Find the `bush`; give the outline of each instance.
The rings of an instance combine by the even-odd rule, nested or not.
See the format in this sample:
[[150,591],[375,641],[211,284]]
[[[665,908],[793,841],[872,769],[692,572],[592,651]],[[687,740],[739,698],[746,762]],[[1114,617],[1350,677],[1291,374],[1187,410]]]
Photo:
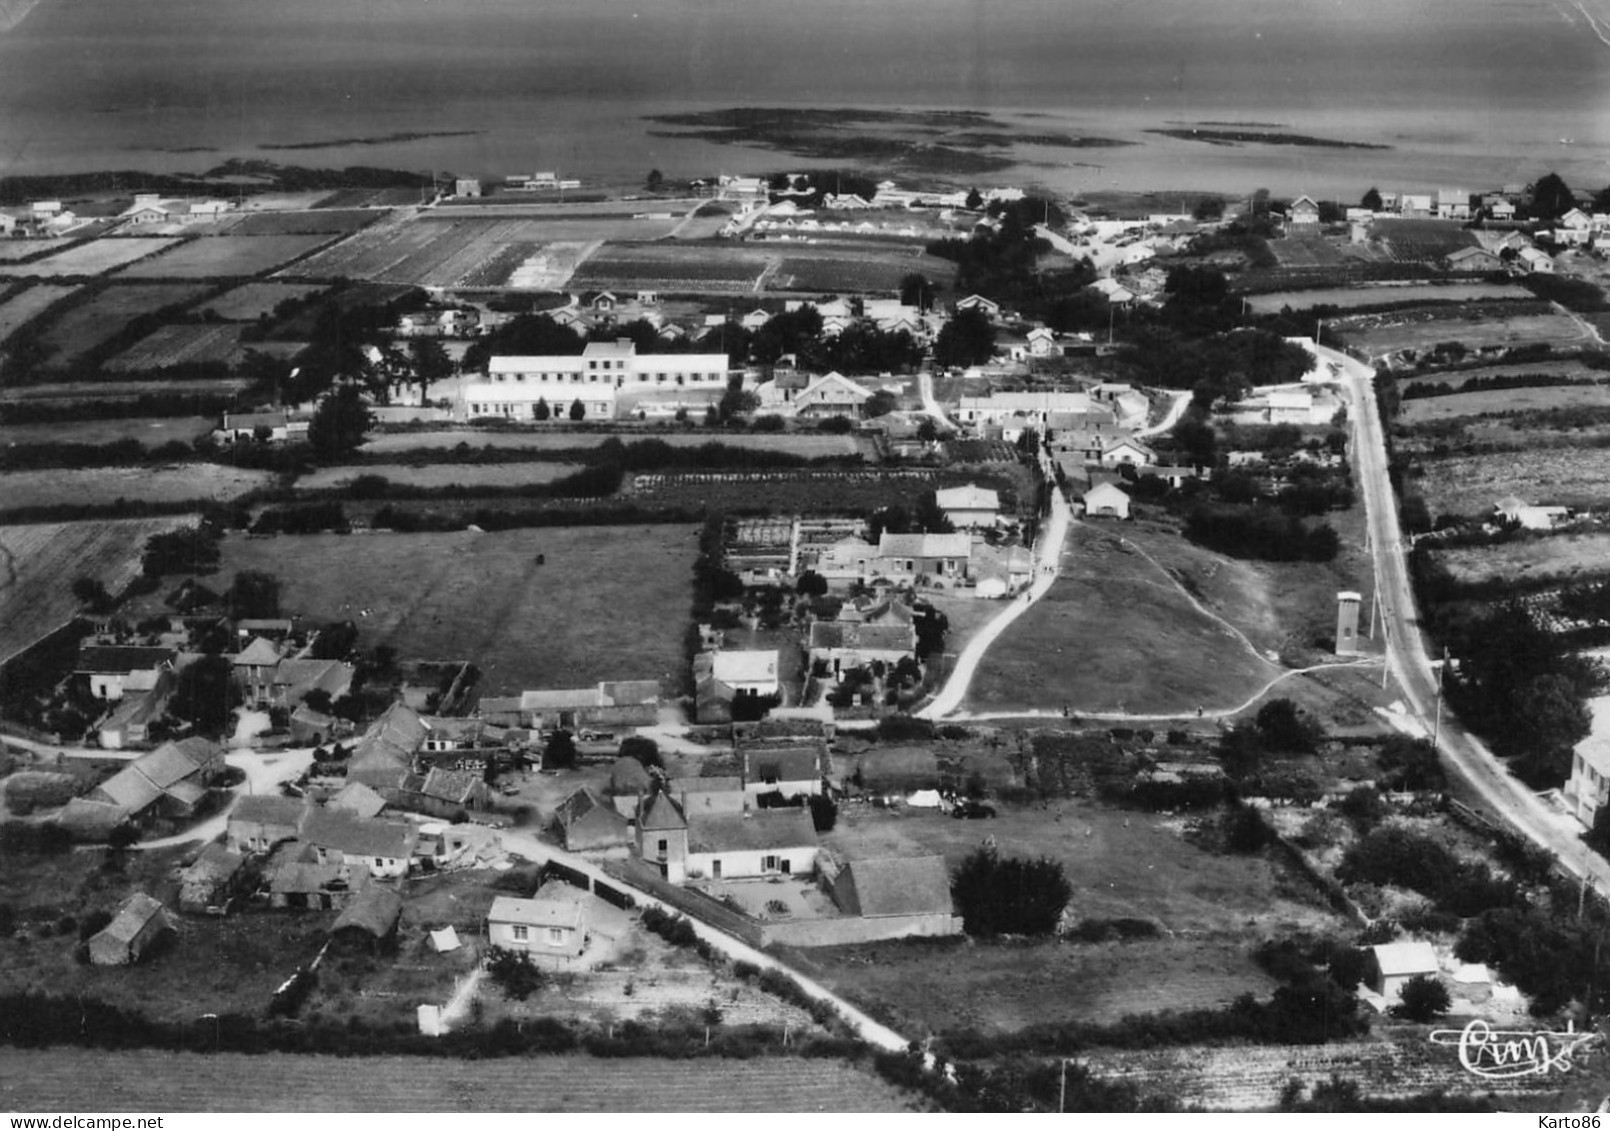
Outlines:
[[879,720],[876,730],[877,736],[880,741],[894,742],[932,740],[936,734],[934,724],[928,720],[905,715],[888,715]]
[[1048,935],[1055,931],[1072,892],[1060,863],[1046,856],[1036,860],[1000,857],[991,843],[969,854],[952,876],[952,895],[963,918],[964,930],[970,935],[990,937],[998,935]]
[[1400,1003],[1391,1008],[1391,1013],[1395,1016],[1419,1023],[1427,1023],[1447,1013],[1452,1006],[1449,992],[1439,979],[1429,975],[1421,974],[1410,979],[1402,988]]
[[1118,918],[1114,919],[1091,919],[1082,921],[1063,936],[1073,941],[1095,943],[1111,941],[1127,941],[1160,937],[1161,929],[1153,921],[1135,918]]
[[527,952],[494,947],[487,963],[488,975],[509,1000],[524,1001],[541,989],[546,978]]

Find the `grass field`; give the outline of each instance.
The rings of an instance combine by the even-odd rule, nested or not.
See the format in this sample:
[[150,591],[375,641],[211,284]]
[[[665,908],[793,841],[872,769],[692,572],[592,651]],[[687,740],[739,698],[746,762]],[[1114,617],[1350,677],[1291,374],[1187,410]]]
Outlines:
[[16,296],[0,304],[0,342],[4,342],[15,331],[38,315],[55,302],[79,289],[76,285],[62,285],[40,284],[28,288]]
[[403,659],[473,659],[483,672],[479,689],[482,695],[504,695],[535,688],[585,686],[606,679],[665,679],[668,691],[682,684],[682,642],[687,623],[697,531],[693,526],[664,525],[641,527],[545,528],[494,533],[331,535],[260,539],[230,538],[224,544],[224,573],[260,568],[281,578],[285,605],[317,620],[357,619],[366,647],[391,643]]
[[180,242],[174,238],[146,237],[118,237],[97,239],[41,260],[24,264],[0,264],[0,273],[44,278],[53,277],[103,274]]
[[192,283],[157,283],[143,285],[115,284],[51,322],[41,335],[44,344],[56,350],[48,362],[52,367],[68,365],[80,355],[120,332],[131,318],[169,306],[187,303],[205,293],[205,286]]
[[169,418],[128,418],[14,425],[0,424],[0,446],[56,443],[105,444],[127,439],[135,439],[152,448],[174,441],[189,443],[211,431],[216,423],[214,419],[196,416]]
[[1587,406],[1610,408],[1610,385],[1561,385],[1485,391],[1403,400],[1399,419],[1402,424],[1408,425],[1488,414]]
[[273,282],[256,282],[242,285],[211,300],[206,306],[224,320],[254,322],[262,315],[271,314],[275,306],[284,301],[317,293],[325,289],[315,284],[297,284]]
[[0,240],[0,263],[11,263],[34,256],[53,248],[61,248],[63,240],[55,239],[27,239],[7,238]]
[[678,447],[695,447],[711,442],[739,448],[783,452],[809,457],[857,454],[860,450],[855,438],[821,433],[785,433],[781,434],[729,433],[717,431],[673,432],[535,431],[500,431],[458,430],[451,431],[393,433],[371,437],[361,450],[372,455],[415,450],[455,448],[459,446],[554,450],[595,447],[612,438],[627,444],[639,439],[650,439]]
[[321,469],[299,479],[296,485],[301,490],[328,489],[350,483],[361,475],[378,475],[393,483],[419,487],[441,487],[453,485],[503,487],[548,483],[580,470],[581,464],[535,462],[495,465],[470,465],[438,464],[422,466],[387,464]]
[[1581,344],[1587,336],[1580,326],[1566,315],[1552,312],[1533,312],[1529,306],[1526,313],[1504,313],[1476,308],[1421,308],[1376,315],[1359,315],[1333,323],[1350,344],[1372,355],[1427,350],[1444,341],[1459,341],[1469,350],[1543,343],[1559,346]]
[[1610,534],[1581,533],[1504,544],[1500,546],[1459,548],[1435,551],[1434,560],[1445,568],[1457,582],[1472,585],[1494,581],[1509,582],[1521,586],[1542,583],[1569,584],[1603,576],[1610,571]]
[[191,239],[148,260],[136,264],[120,272],[119,278],[209,278],[233,276],[243,277],[259,275],[312,250],[331,239],[328,235],[310,234],[249,236],[221,235]]
[[956,269],[954,262],[924,254],[921,245],[903,245],[881,240],[826,247],[788,247],[775,270],[765,281],[767,289],[824,292],[886,293],[898,291],[902,278],[913,272],[921,273],[946,290],[953,287]]
[[1330,288],[1279,292],[1248,296],[1249,306],[1257,313],[1277,313],[1287,305],[1297,310],[1320,305],[1336,306],[1343,309],[1415,302],[1453,302],[1504,299],[1528,300],[1532,293],[1519,285],[1478,283],[1457,283],[1444,285],[1421,284],[1402,286],[1392,285]]
[[0,526],[0,661],[4,661],[63,624],[79,611],[79,603],[70,592],[71,580],[84,575],[100,580],[110,592],[118,592],[139,574],[144,543],[151,535],[187,525],[191,520],[183,516],[148,519],[112,520],[79,523]]
[[[194,394],[198,392],[217,393],[239,392],[250,386],[249,378],[220,378],[206,382],[204,389],[198,389],[195,381],[166,379],[147,380],[129,379],[110,384],[104,380],[88,381],[59,381],[0,389],[0,402],[112,400],[150,394]],[[260,343],[257,347],[271,352],[275,347],[297,347],[296,343]]]
[[201,463],[162,468],[116,467],[0,472],[0,498],[9,508],[63,504],[84,505],[107,504],[126,499],[150,502],[176,502],[207,499],[230,500],[273,480],[272,473]]
[[360,230],[376,220],[379,216],[376,212],[357,210],[319,209],[318,210],[287,212],[255,212],[242,214],[227,230],[231,236],[273,236],[307,234],[344,234]]
[[197,1054],[72,1049],[28,1050],[0,1048],[0,1105],[11,1111],[48,1110],[219,1112],[578,1112],[893,1112],[913,1110],[904,1095],[863,1068],[840,1061],[764,1057],[752,1060],[595,1059],[584,1056],[514,1057],[474,1061],[407,1057],[345,1058],[288,1055]]
[[576,269],[573,278],[577,285],[590,288],[653,289],[680,292],[749,293],[758,289],[762,275],[772,268],[778,256],[752,249],[721,244],[646,244],[608,243]]
[[228,361],[236,352],[242,327],[232,324],[165,324],[105,364],[105,369],[114,372],[125,372],[171,366],[183,363]]
[[1473,516],[1490,514],[1495,502],[1512,494],[1532,503],[1586,508],[1603,505],[1610,496],[1610,449],[1564,446],[1526,451],[1524,459],[1509,451],[1424,460],[1424,475],[1415,482],[1434,515],[1451,514]]

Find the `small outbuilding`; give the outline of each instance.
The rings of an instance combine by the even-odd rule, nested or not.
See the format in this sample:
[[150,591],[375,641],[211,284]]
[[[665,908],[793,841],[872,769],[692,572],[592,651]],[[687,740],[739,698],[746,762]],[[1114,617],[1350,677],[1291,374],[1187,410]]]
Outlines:
[[[488,941],[492,946],[542,956],[561,958],[577,958],[585,948],[587,933],[582,899],[571,898],[563,882],[549,882],[531,900],[500,896],[495,899],[488,914]],[[579,889],[570,888],[570,892],[585,896]]]
[[1110,482],[1095,485],[1083,495],[1086,518],[1103,517],[1126,519],[1130,518],[1130,498],[1128,494]]
[[120,905],[112,921],[103,929],[89,939],[87,944],[90,962],[96,965],[130,965],[138,962],[162,934],[172,929],[161,902],[146,894],[137,892]]
[[1403,987],[1413,978],[1421,975],[1436,977],[1439,973],[1439,966],[1435,951],[1429,943],[1417,940],[1371,946],[1367,981],[1370,988],[1392,1003],[1400,1000]]
[[331,930],[332,945],[350,949],[367,950],[371,953],[394,948],[403,905],[402,897],[393,889],[373,883],[354,896],[336,920]]
[[180,876],[181,885],[178,902],[180,911],[192,914],[219,914],[226,910],[230,900],[237,892],[244,872],[245,857],[228,849],[224,844],[213,843],[207,846],[190,866],[183,870]]

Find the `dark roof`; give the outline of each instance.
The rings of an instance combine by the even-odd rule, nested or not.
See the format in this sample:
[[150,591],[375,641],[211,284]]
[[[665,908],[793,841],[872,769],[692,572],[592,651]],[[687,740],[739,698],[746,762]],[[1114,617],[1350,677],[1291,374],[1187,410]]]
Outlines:
[[162,914],[163,906],[158,900],[144,893],[134,893],[118,909],[114,919],[94,937],[113,939],[126,945],[134,940],[152,919]]
[[349,782],[325,802],[327,808],[349,812],[364,818],[374,818],[385,808],[387,802],[377,791],[361,782]]
[[420,792],[430,797],[455,804],[467,804],[480,786],[484,785],[481,775],[468,771],[432,768],[424,779]]
[[747,747],[742,751],[746,781],[750,783],[769,781],[802,781],[818,779],[823,775],[822,766],[823,747],[819,744],[802,745],[781,744],[773,746],[761,746]]
[[375,884],[364,888],[348,903],[331,928],[332,934],[348,929],[360,930],[378,939],[386,938],[395,931],[402,911],[403,903],[402,897],[390,888]]
[[809,810],[803,807],[757,810],[745,815],[700,815],[688,826],[690,851],[700,852],[792,848],[817,845],[815,828]]
[[135,646],[91,646],[80,650],[76,672],[95,674],[123,674],[138,670],[148,670],[172,661],[176,654],[172,648]]
[[909,624],[867,624],[850,622],[817,620],[811,626],[809,645],[811,649],[842,649],[888,651],[910,651],[914,648],[915,632]]
[[378,788],[398,786],[409,773],[413,756],[421,748],[428,730],[416,711],[399,702],[394,704],[371,725],[355,747],[348,771],[349,780],[359,780]]
[[680,806],[666,794],[656,792],[640,804],[637,822],[639,829],[645,831],[656,831],[675,830],[688,828],[688,824]]
[[399,859],[411,856],[416,837],[413,826],[361,818],[341,810],[315,809],[308,814],[300,833],[301,839],[318,846],[353,856]]
[[919,914],[950,914],[953,910],[949,874],[941,855],[898,857],[852,860],[845,866],[853,886],[855,912],[866,917]]
[[264,824],[289,826],[294,829],[299,826],[307,809],[307,802],[302,799],[269,794],[253,794],[238,798],[230,814],[230,820]]

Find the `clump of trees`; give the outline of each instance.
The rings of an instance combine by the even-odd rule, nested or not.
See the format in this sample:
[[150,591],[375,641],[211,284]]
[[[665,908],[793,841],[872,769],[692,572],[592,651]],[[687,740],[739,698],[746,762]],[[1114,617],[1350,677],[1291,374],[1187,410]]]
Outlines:
[[509,1000],[524,1001],[542,988],[545,980],[542,972],[528,953],[494,946],[486,966],[489,976]]
[[974,851],[959,865],[952,877],[952,896],[962,916],[964,929],[969,935],[989,937],[1001,935],[1046,935],[1054,933],[1073,892],[1060,863],[1045,856],[1034,860],[1000,856],[996,847],[988,844]]
[[1340,550],[1340,540],[1334,528],[1324,521],[1310,525],[1295,515],[1255,509],[1250,510],[1204,505],[1196,508],[1187,516],[1183,534],[1189,539],[1209,549],[1234,557],[1253,560],[1326,562],[1332,560]]

